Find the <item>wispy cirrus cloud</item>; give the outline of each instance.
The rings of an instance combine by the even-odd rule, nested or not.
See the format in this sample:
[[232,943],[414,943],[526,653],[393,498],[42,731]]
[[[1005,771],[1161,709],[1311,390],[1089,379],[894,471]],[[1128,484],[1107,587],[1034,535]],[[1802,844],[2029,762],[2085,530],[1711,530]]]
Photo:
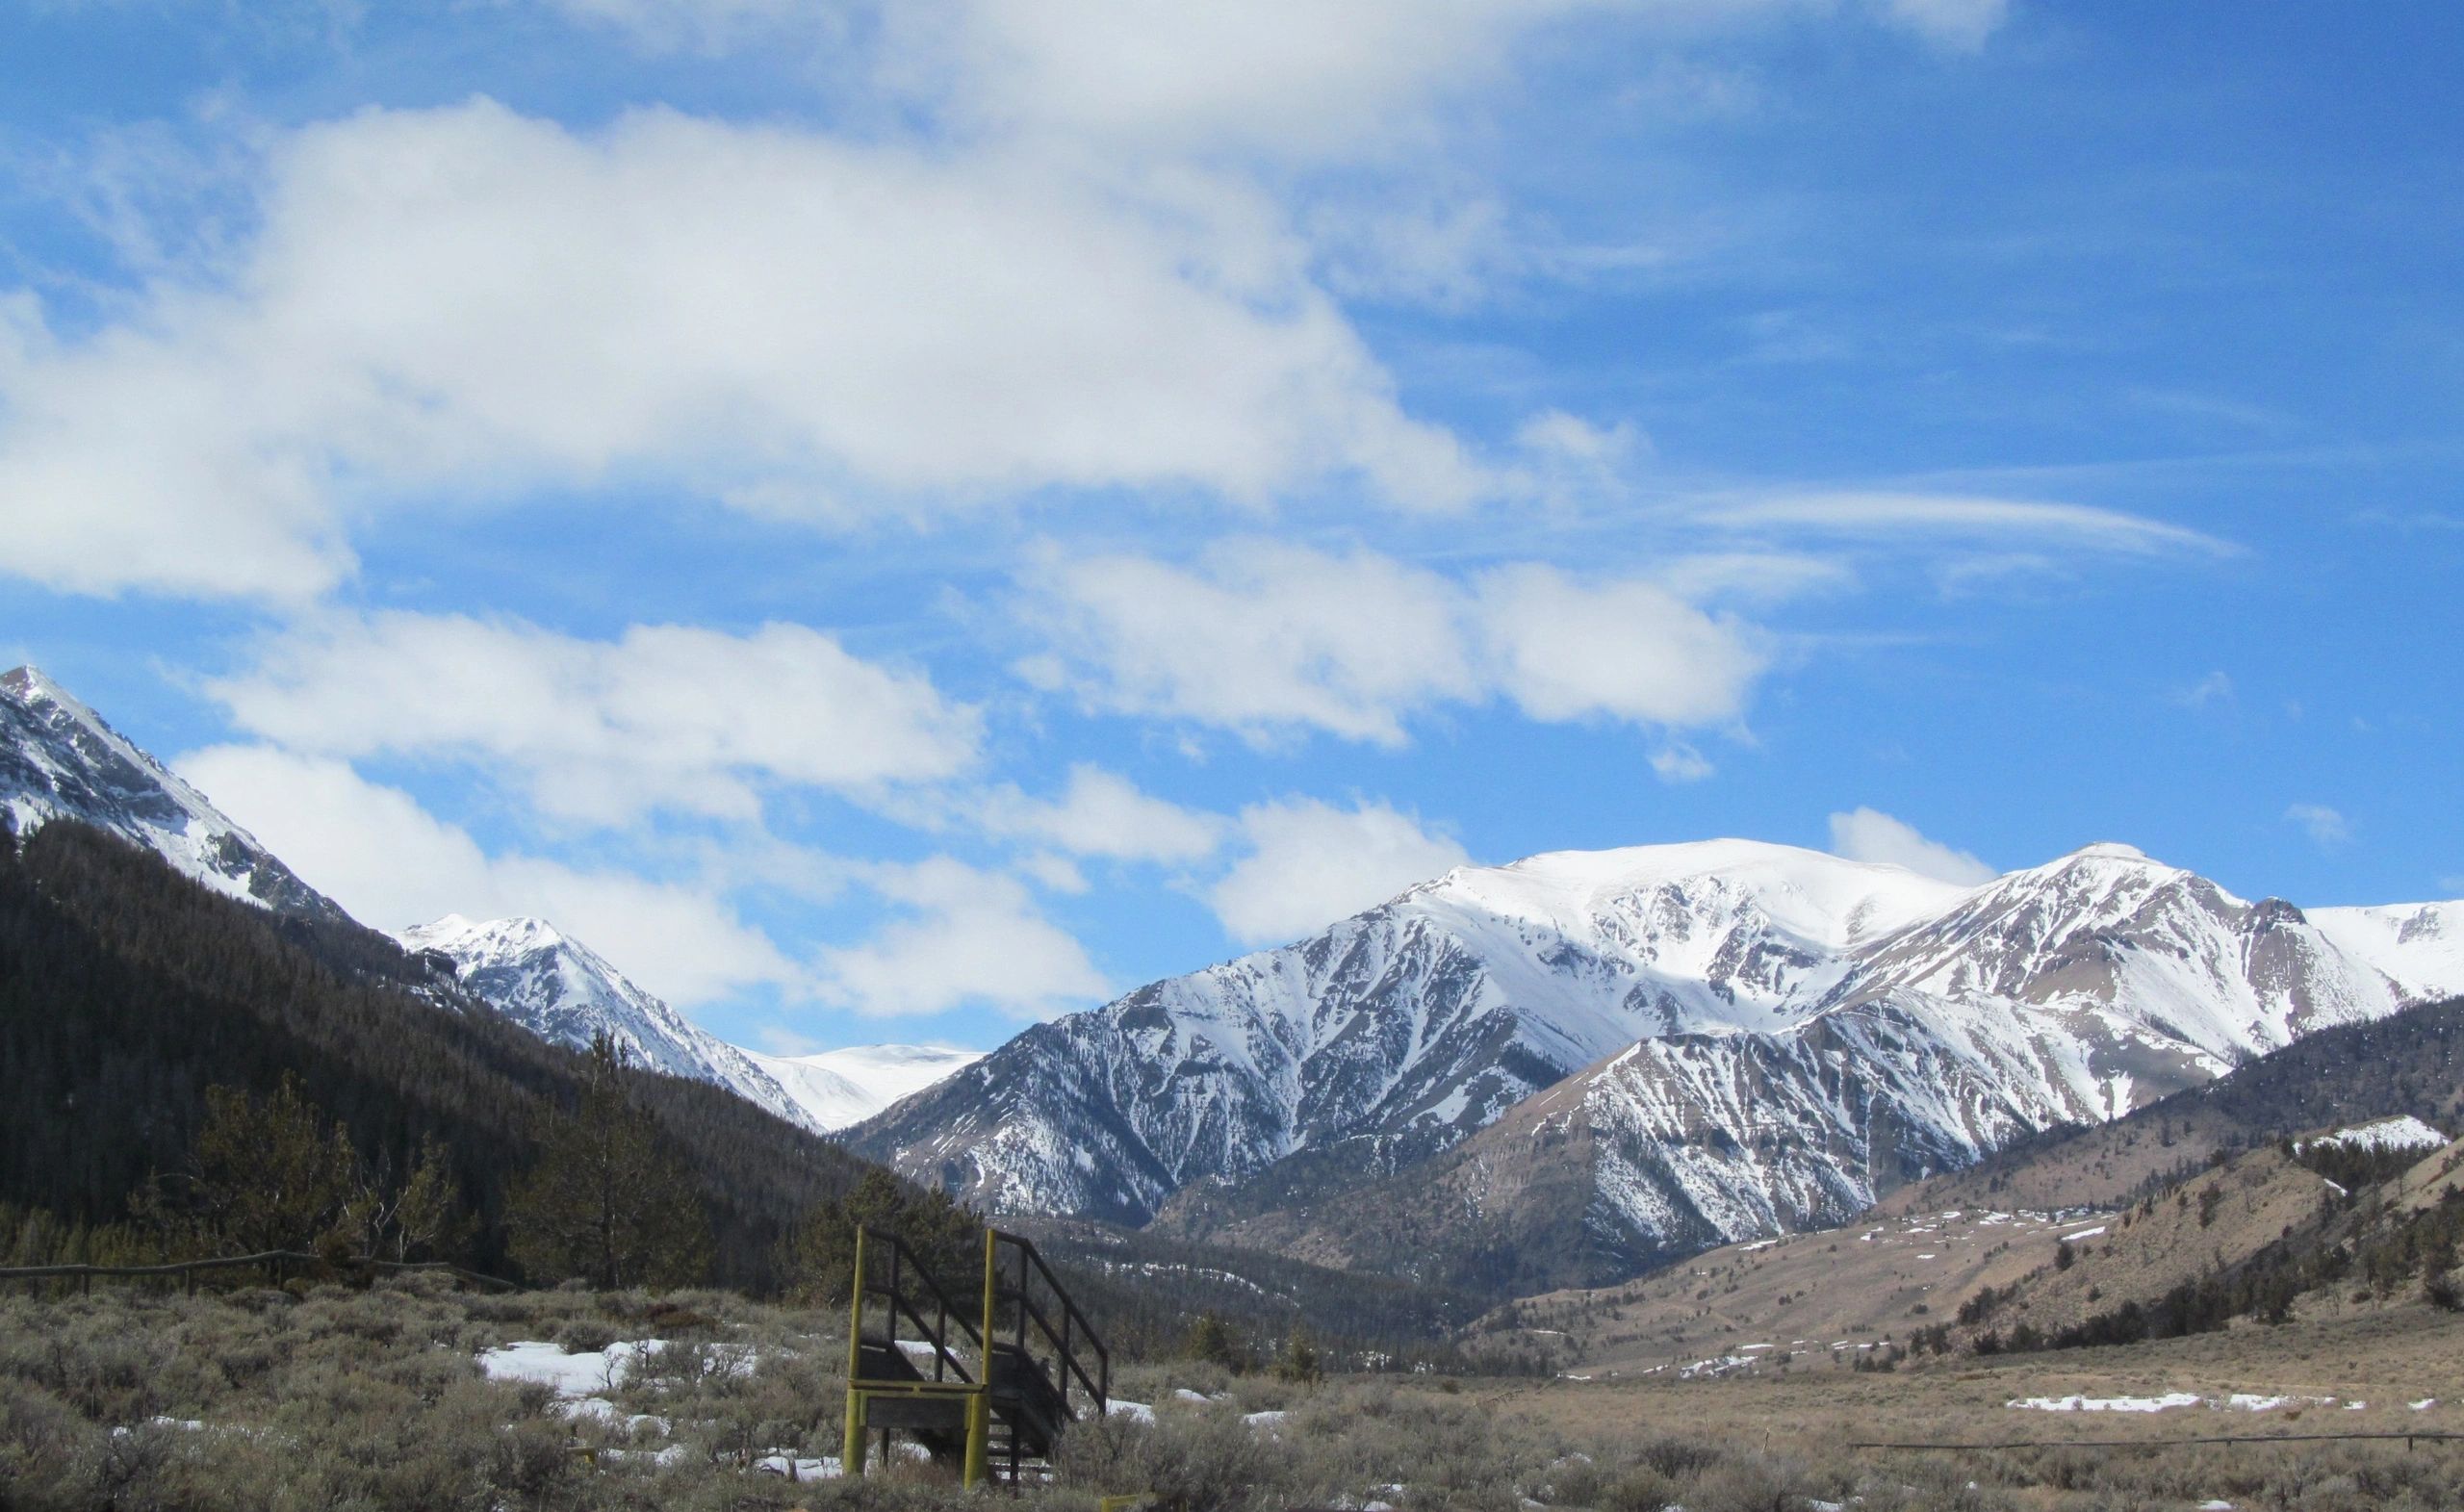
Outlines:
[[2351,839],[2351,826],[2346,815],[2333,807],[2313,803],[2297,803],[2288,807],[2283,818],[2297,827],[2321,849],[2334,849]]
[[2212,535],[2146,517],[2092,505],[1972,495],[1864,490],[1836,490],[1771,494],[1705,501],[1695,509],[1695,518],[1707,526],[1724,529],[1787,528],[1814,535],[1857,539],[1959,539],[1984,541],[2036,539],[2126,554],[2188,553],[2212,556],[2231,554],[2240,549]]

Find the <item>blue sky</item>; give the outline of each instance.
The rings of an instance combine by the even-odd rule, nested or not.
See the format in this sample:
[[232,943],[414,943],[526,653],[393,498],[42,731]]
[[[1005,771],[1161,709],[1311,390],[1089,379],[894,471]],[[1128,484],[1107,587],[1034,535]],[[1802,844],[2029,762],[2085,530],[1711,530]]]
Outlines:
[[2464,894],[2456,570],[2464,561],[2464,125],[2451,106],[2464,16],[2447,5],[2091,5],[2034,0],[1378,0],[1172,5],[1085,0],[512,0],[408,6],[63,0],[18,8],[0,42],[0,656],[42,664],[371,922],[543,912],[726,1036],[777,1048],[901,1038],[988,1044],[1034,1018],[1305,931],[1462,860],[1738,833],[1975,875],[2115,837],[2252,895],[2346,904]]

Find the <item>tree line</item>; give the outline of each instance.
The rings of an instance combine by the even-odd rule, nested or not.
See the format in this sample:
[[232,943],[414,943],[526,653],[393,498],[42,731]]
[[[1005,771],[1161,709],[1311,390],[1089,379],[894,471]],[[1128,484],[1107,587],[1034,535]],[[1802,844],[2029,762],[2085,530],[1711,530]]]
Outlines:
[[[706,1284],[821,1302],[844,1300],[857,1223],[897,1231],[947,1285],[973,1286],[984,1217],[939,1191],[912,1184],[715,1087],[628,1066],[609,1045],[581,1053],[543,1041],[463,993],[447,967],[353,924],[282,916],[200,887],[151,853],[72,821],[15,835],[0,813],[0,1264],[130,1264],[271,1248],[454,1263],[494,1276],[610,1286]],[[1467,1368],[1448,1336],[1477,1310],[1470,1299],[1427,1288],[1131,1231],[1030,1231],[1122,1356],[1174,1354],[1208,1311],[1257,1359],[1281,1359],[1297,1332],[1330,1362],[1356,1368]]]

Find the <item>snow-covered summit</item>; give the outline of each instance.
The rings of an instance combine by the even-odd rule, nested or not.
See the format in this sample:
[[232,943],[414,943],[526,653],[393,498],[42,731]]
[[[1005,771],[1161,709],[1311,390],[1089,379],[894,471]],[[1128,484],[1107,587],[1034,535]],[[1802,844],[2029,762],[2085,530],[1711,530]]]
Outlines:
[[718,1039],[633,983],[592,949],[540,917],[473,920],[454,913],[396,935],[408,950],[436,952],[449,960],[462,986],[510,1018],[552,1041],[581,1048],[603,1033],[647,1068],[716,1083],[790,1121],[825,1134],[873,1115],[977,1059],[982,1052],[905,1045],[856,1046],[801,1057],[774,1057],[740,1048]]
[[[1104,1008],[1037,1027],[930,1091],[854,1130],[854,1144],[1000,1207],[1141,1219],[1184,1185],[1248,1176],[1307,1152],[1346,1145],[1336,1168],[1370,1174],[1451,1147],[1532,1094],[1587,1066],[1603,1066],[1636,1136],[1656,1143],[1719,1135],[1747,1147],[1775,1102],[1800,1101],[1814,1149],[1870,1148],[1886,1121],[1894,1160],[1940,1167],[2057,1121],[2112,1117],[2319,1027],[2386,1014],[2408,1001],[2464,989],[2464,959],[2448,958],[2444,918],[2349,918],[2332,932],[2277,899],[2252,903],[2129,846],[2104,841],[1972,886],[1780,845],[1733,839],[1536,856],[1505,866],[1458,868],[1304,940],[1144,987]],[[2410,931],[2421,969],[2397,977],[2358,941]],[[1626,1190],[1638,1209],[1700,1197],[1639,1175]],[[1761,1196],[1728,1206],[1736,1214],[1789,1210]],[[1823,1200],[1851,1201],[1872,1182],[1861,1176]]]
[[935,1084],[982,1058],[985,1052],[940,1046],[883,1044],[847,1047],[803,1056],[774,1056],[752,1051],[745,1053],[783,1088],[818,1128],[833,1130],[857,1123]]
[[1806,943],[1838,947],[1938,912],[1974,889],[1926,877],[1894,865],[1858,861],[1796,847],[1733,838],[1586,852],[1548,852],[1502,866],[1458,868],[1397,900],[1457,898],[1494,913],[1573,931],[1593,930],[1604,918],[1669,922],[1698,910],[1706,895],[1726,900],[1732,910],[1749,907],[1784,935]]
[[21,833],[58,817],[81,821],[156,852],[180,871],[216,891],[287,914],[336,921],[347,917],[340,908],[302,881],[188,782],[114,730],[102,717],[32,665],[0,674],[0,804]]
[[823,1127],[749,1054],[713,1037],[629,980],[595,951],[535,916],[475,921],[457,914],[399,932],[395,937],[409,951],[436,953],[450,961],[460,985],[509,1019],[552,1042],[582,1049],[603,1034],[645,1068],[724,1086],[779,1116],[820,1132]]

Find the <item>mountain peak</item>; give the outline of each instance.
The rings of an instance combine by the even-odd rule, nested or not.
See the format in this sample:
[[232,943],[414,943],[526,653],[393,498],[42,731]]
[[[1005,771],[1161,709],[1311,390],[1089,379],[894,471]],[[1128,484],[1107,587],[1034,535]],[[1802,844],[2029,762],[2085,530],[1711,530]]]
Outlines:
[[338,906],[310,887],[192,786],[30,663],[0,675],[0,802],[22,833],[57,818],[86,823],[161,855],[178,870],[218,892],[295,916],[340,921],[347,917]]
[[2143,851],[2127,843],[2112,841],[2097,841],[2082,846],[2064,859],[2096,859],[2144,862],[2153,860]]
[[428,923],[402,931],[397,937],[412,949],[441,949],[454,955],[475,950],[498,951],[526,951],[563,944],[576,944],[547,920],[535,916],[516,915],[478,921],[458,913],[449,913]]

